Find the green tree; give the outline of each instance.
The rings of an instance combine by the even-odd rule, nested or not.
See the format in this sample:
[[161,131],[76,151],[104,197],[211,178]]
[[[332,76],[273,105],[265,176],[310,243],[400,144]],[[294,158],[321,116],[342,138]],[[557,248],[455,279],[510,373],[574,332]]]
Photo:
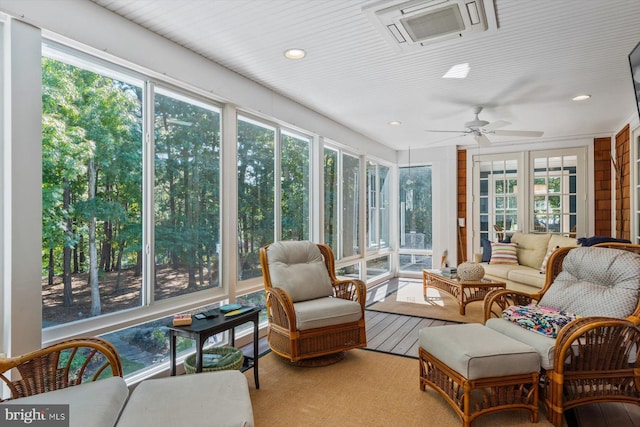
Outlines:
[[[43,58],[43,248],[48,250],[48,268],[50,278],[57,263],[54,259],[62,252],[61,268],[65,283],[65,305],[71,304],[70,283],[72,249],[78,249],[78,243],[86,241],[88,245],[91,294],[91,315],[99,315],[101,311],[98,268],[99,264],[98,245],[102,238],[101,252],[103,261],[117,244],[119,233],[126,228],[130,232],[130,223],[140,223],[141,189],[141,127],[140,90],[125,83],[51,59]],[[140,241],[141,231],[140,227],[136,237],[130,237],[131,241]],[[101,263],[102,268],[113,265],[110,261]],[[102,225],[103,233],[99,234],[98,224]]]

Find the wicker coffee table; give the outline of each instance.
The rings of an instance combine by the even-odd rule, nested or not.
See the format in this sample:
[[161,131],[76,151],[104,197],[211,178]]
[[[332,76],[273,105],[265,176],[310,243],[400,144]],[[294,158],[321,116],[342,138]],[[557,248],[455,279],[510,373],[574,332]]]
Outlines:
[[461,315],[465,315],[465,308],[468,303],[476,301],[482,301],[487,293],[495,289],[504,289],[507,283],[484,278],[478,281],[465,281],[444,277],[439,270],[431,270],[425,269],[423,272],[423,294],[426,299],[427,293],[427,287],[435,288],[455,298],[458,302],[460,308],[459,311]]

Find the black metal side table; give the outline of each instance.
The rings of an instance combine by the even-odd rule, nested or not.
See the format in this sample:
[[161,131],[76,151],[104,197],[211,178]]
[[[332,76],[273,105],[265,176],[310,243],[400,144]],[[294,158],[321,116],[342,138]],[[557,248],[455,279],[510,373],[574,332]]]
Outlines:
[[243,370],[253,367],[255,386],[259,390],[258,367],[259,317],[260,307],[256,307],[251,310],[231,317],[226,317],[217,309],[212,311],[218,314],[218,316],[199,320],[194,318],[192,324],[187,326],[174,326],[171,324],[167,326],[170,333],[170,375],[174,376],[176,372],[176,337],[190,338],[196,341],[196,372],[202,372],[203,346],[205,342],[209,337],[228,330],[230,331],[230,345],[233,347],[235,343],[235,333],[234,328],[248,322],[253,322],[254,326],[253,341],[253,357],[244,357],[248,362],[245,368],[243,365]]

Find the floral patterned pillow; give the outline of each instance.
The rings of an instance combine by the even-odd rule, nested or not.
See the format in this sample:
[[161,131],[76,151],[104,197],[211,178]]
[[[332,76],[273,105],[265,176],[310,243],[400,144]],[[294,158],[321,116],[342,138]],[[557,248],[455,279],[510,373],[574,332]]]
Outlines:
[[580,317],[578,315],[564,311],[558,310],[552,308],[539,306],[535,304],[530,304],[526,306],[510,306],[502,312],[502,317],[505,319],[515,323],[524,328],[549,337],[555,338],[560,330],[570,322]]

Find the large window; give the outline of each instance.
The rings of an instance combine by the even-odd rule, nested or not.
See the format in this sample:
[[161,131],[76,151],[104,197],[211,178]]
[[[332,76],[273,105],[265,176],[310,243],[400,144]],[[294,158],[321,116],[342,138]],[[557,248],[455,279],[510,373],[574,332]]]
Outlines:
[[282,130],[281,135],[281,174],[280,179],[281,187],[280,191],[281,197],[281,240],[310,240],[310,222],[311,218],[310,211],[310,153],[311,141],[309,137],[299,135]]
[[360,213],[360,158],[326,146],[324,152],[324,241],[331,246],[337,260],[355,256],[362,253],[360,245],[361,230],[359,217]]
[[240,116],[238,120],[238,236],[239,240],[238,279],[242,280],[260,276],[259,247],[274,242],[274,187],[275,179],[274,174],[275,128]]
[[386,248],[390,247],[390,236],[389,232],[390,214],[390,185],[391,179],[390,168],[371,161],[367,161],[367,208],[366,227],[367,249],[372,250]]
[[72,65],[77,59],[65,63],[63,54],[56,58],[42,57],[42,98],[43,102],[42,147],[42,198],[43,204],[42,227],[42,268],[43,328],[135,307],[141,305],[142,208],[142,86],[140,81],[108,70],[93,71],[89,62],[86,67]]
[[220,111],[214,107],[166,90],[156,89],[154,106],[155,164],[154,218],[155,224],[155,299],[159,300],[186,293],[219,286],[220,206],[219,198],[220,130]]
[[399,206],[400,270],[413,272],[420,271],[425,268],[432,268],[432,207],[432,166],[415,166],[413,167],[400,167],[399,172],[399,190],[400,202]]
[[261,277],[259,254],[260,247],[278,240],[310,240],[310,160],[311,138],[240,115],[238,119],[238,234],[239,248],[238,279],[243,280]]
[[[220,254],[220,108],[196,95],[154,86],[146,77],[82,54],[46,44],[42,61],[42,296],[43,328],[49,333],[64,336],[56,326],[72,322],[94,322],[82,327],[89,330],[96,325],[114,331],[108,335],[122,355],[126,374],[130,375],[166,359],[166,316],[181,309],[153,303],[219,286]],[[175,298],[189,309],[212,302],[205,298],[186,303],[184,298]],[[149,318],[148,312],[154,312],[157,319],[135,325],[139,318]],[[105,314],[116,314],[120,317],[105,318]]]
[[324,232],[324,242],[332,248],[336,257],[338,256],[338,247],[339,227],[338,223],[339,217],[339,202],[338,204],[339,188],[338,184],[340,176],[339,173],[339,151],[325,146],[324,151],[324,160],[323,164],[324,170],[324,222],[323,226]]
[[341,227],[342,243],[339,258],[345,258],[361,254],[360,241],[360,205],[359,201],[360,193],[360,158],[344,153],[342,156],[342,207],[341,211],[342,215]]

